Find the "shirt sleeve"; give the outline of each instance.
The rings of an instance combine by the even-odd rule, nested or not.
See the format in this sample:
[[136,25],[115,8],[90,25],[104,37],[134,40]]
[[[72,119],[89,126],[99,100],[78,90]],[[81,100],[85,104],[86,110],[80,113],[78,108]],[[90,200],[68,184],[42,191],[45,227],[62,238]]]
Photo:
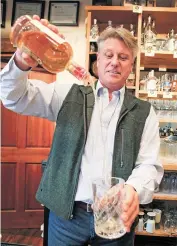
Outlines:
[[159,130],[159,124],[158,119],[154,110],[152,106],[151,107],[149,115],[146,120],[144,129],[141,140],[139,153],[135,165],[135,167],[127,181],[126,184],[132,185],[136,190],[139,196],[140,204],[147,204],[153,201],[153,192],[157,190],[163,176],[164,172],[162,164],[159,158],[160,143]]
[[0,81],[1,85],[1,99],[4,106],[9,109],[17,113],[25,115],[30,115],[39,117],[46,118],[52,121],[56,121],[59,110],[65,97],[72,85],[68,84],[62,84],[55,82],[48,84],[42,81],[33,79],[28,79],[28,71],[23,71],[19,69],[16,65],[14,61],[14,55],[9,62],[5,67],[0,73],[1,79]]

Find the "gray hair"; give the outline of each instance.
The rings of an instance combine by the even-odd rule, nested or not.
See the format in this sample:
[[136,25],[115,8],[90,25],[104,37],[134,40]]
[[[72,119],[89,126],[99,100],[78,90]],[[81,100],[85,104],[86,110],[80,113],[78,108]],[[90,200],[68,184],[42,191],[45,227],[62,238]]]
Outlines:
[[117,40],[123,41],[126,46],[132,51],[133,57],[134,58],[136,58],[139,47],[138,49],[137,39],[136,41],[135,37],[126,29],[121,27],[119,28],[109,28],[104,30],[100,35],[97,41],[98,47],[98,53],[100,50],[101,46],[103,42],[110,38],[119,39]]

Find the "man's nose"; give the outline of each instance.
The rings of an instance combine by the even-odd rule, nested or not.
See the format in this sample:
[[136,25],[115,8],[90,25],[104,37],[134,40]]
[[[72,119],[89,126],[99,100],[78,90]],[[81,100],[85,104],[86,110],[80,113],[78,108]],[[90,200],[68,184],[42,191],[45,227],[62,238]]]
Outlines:
[[111,64],[115,66],[119,65],[119,61],[120,62],[117,56],[114,56],[112,59],[111,63],[113,63]]

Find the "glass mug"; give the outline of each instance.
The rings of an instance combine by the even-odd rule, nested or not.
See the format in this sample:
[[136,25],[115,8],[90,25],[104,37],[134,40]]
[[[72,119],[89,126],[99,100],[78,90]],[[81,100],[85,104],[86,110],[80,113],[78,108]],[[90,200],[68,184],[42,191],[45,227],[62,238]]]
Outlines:
[[158,209],[153,209],[153,213],[154,211],[156,215],[155,216],[155,227],[156,229],[160,229],[160,224],[161,220],[162,210]]
[[144,224],[144,229],[149,233],[154,233],[155,229],[155,219],[156,213],[154,212],[148,212],[147,215],[148,215],[148,219],[147,220]]
[[121,237],[126,233],[126,230],[123,221],[121,220],[122,208],[122,202],[125,198],[123,188],[124,190],[124,180],[120,178],[112,177],[107,179],[106,180],[101,178],[93,181],[92,184],[94,201],[93,205],[94,219],[95,233],[99,236],[103,238],[109,239],[113,239]]

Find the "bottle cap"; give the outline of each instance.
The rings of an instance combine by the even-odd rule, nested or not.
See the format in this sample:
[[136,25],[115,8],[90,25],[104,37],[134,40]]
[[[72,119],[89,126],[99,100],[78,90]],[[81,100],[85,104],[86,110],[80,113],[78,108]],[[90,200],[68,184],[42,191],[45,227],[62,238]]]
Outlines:
[[143,210],[142,212],[141,210],[138,215],[143,216],[144,214]]

